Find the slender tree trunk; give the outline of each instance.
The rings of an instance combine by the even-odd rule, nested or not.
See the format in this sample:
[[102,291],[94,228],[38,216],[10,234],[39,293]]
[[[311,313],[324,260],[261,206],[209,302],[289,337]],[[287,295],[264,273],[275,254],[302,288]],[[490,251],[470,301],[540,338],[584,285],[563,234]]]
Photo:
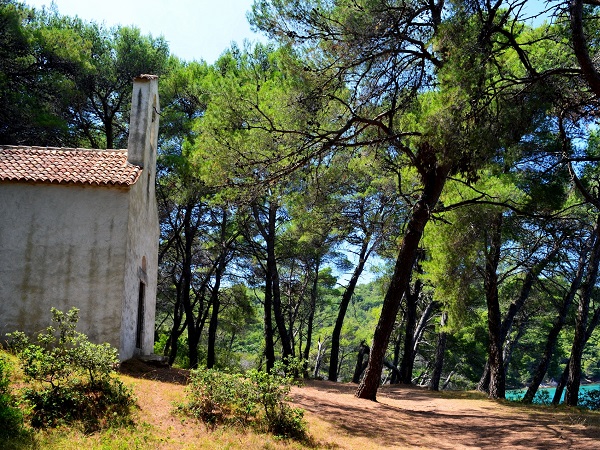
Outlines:
[[502,212],[499,212],[493,217],[490,224],[490,243],[486,261],[485,280],[484,280],[488,313],[488,357],[490,364],[490,373],[489,396],[492,398],[505,398],[505,377],[503,359],[502,326],[502,320],[500,310],[498,292],[498,279],[497,270],[500,258],[501,242]]
[[555,320],[547,338],[543,354],[534,372],[532,379],[522,400],[525,404],[531,404],[536,394],[539,387],[545,376],[549,366],[551,358],[553,354],[559,334],[566,320],[567,313],[570,305],[565,299],[559,314]]
[[193,243],[195,234],[192,225],[192,217],[193,205],[188,204],[185,211],[184,220],[184,238],[182,244],[182,253],[183,257],[182,264],[182,276],[181,289],[182,301],[185,313],[186,326],[188,334],[188,348],[190,368],[197,368],[198,364],[198,348],[199,336],[195,326],[194,313],[191,299],[192,279],[192,255]]
[[452,377],[455,373],[455,371],[451,371],[448,375],[445,381],[443,387],[442,385],[442,390],[448,389],[447,388],[450,383]]
[[331,381],[337,381],[340,340],[341,333],[346,313],[354,292],[360,276],[364,269],[365,264],[369,255],[369,246],[370,236],[367,236],[363,242],[360,250],[358,263],[343,293],[338,312],[331,339],[331,348],[329,369],[328,378]]
[[414,287],[414,291],[410,293],[410,287],[404,296],[406,302],[405,325],[405,338],[403,350],[403,355],[399,369],[400,373],[399,379],[399,383],[404,384],[412,384],[412,374],[414,365],[415,353],[415,341],[414,341],[416,329],[417,315],[417,306],[422,286],[422,281],[416,280]]
[[267,370],[272,369],[275,361],[274,343],[275,341],[272,320],[274,316],[277,329],[279,333],[283,348],[283,354],[284,358],[292,354],[291,343],[286,328],[281,303],[280,282],[277,267],[275,251],[277,210],[278,206],[276,200],[270,200],[266,212],[266,224],[262,222],[259,206],[255,202],[252,206],[252,212],[255,223],[266,245],[265,286],[264,314],[265,352]]
[[[399,326],[397,334],[393,340],[394,347],[393,360],[393,366],[398,367],[400,361],[401,345],[403,341],[402,339],[401,326]],[[400,370],[396,371],[393,371],[390,380],[390,384],[398,384],[400,377]]]
[[413,342],[413,352],[415,355],[422,340],[423,335],[431,317],[439,306],[437,302],[432,299],[428,303],[423,312],[416,327]]
[[357,384],[359,383],[362,374],[364,370],[364,360],[365,356],[369,359],[370,350],[364,341],[360,345],[357,357],[357,361],[352,381]]
[[[178,319],[177,326],[173,326],[171,333],[169,337],[169,343],[170,347],[168,351],[168,364],[173,365],[177,356],[179,344],[178,340],[185,330],[185,324],[181,327],[181,318]],[[165,345],[165,354],[167,351],[168,347]]]
[[[558,253],[561,250],[564,239],[558,239],[555,243],[551,251],[541,261],[530,268],[527,272],[520,290],[518,297],[511,304],[502,322],[502,334],[501,336],[503,345],[511,329],[514,319],[529,297],[533,286],[539,275],[545,267]],[[483,372],[476,390],[483,392],[488,392],[489,388],[490,374],[489,358],[485,364]]]
[[580,383],[582,371],[581,366],[581,360],[585,344],[583,336],[585,325],[588,319],[589,311],[589,298],[580,298],[577,313],[575,331],[569,364],[569,376],[567,381],[565,399],[565,404],[572,406],[577,406],[578,400]]
[[280,339],[282,346],[282,356],[284,360],[288,357],[293,355],[293,350],[290,337],[287,330],[286,324],[281,302],[280,280],[278,271],[275,250],[276,238],[276,216],[278,205],[272,200],[269,205],[267,229],[268,227],[268,232],[266,236],[267,258],[267,269],[270,273],[272,286],[273,302],[273,312]]
[[524,334],[527,329],[527,322],[523,320],[519,325],[513,338],[508,336],[505,341],[503,347],[503,355],[504,373],[506,374],[512,358],[513,351],[517,344]]
[[478,391],[487,393],[489,392],[490,372],[490,366],[489,355],[488,353],[488,357],[486,360],[482,374],[482,375],[477,386]]
[[[375,401],[383,366],[383,362],[391,333],[392,333],[402,296],[408,288],[413,267],[416,261],[423,231],[440,196],[450,171],[450,166],[439,166],[431,162],[421,173],[423,184],[423,192],[414,207],[407,225],[406,231],[400,247],[393,274],[383,304],[379,320],[375,330],[369,362],[365,375],[356,393],[357,397]],[[434,154],[422,155],[427,158],[435,159]],[[434,150],[424,148],[420,150],[427,153]]]
[[168,364],[171,365],[175,362],[178,350],[178,340],[185,329],[185,324],[182,326],[184,315],[183,307],[181,299],[181,294],[180,283],[175,282],[176,288],[176,301],[174,309],[173,324],[169,337],[165,346],[165,355],[168,354]]
[[325,352],[325,343],[323,342],[319,339],[317,345],[317,356],[315,360],[315,365],[313,373],[313,378],[317,379],[318,378],[322,362],[323,356]]
[[[305,378],[308,378],[308,363],[312,341],[312,337],[314,317],[316,308],[316,304],[318,293],[318,287],[320,263],[320,259],[318,257],[314,269],[314,277],[310,295],[310,306],[309,315],[307,323],[307,330],[306,343],[303,356],[305,361],[306,366],[305,375],[304,373]],[[320,366],[320,357],[318,357],[319,361],[318,360]],[[319,348],[320,353],[321,348]]]
[[[538,389],[546,374],[557,343],[558,337],[566,321],[569,310],[577,292],[579,290],[585,270],[586,262],[590,247],[589,242],[582,251],[579,257],[577,272],[566,295],[564,296],[561,308],[558,313],[548,334],[543,354],[534,372],[534,374],[522,401],[528,404],[532,403]],[[598,240],[595,244],[598,245]]]
[[220,247],[215,272],[215,280],[211,295],[210,301],[212,308],[208,332],[207,350],[206,367],[210,369],[214,367],[216,359],[216,339],[218,324],[218,319],[220,307],[220,288],[221,280],[226,268],[228,247],[226,234],[228,225],[227,220],[227,211],[223,208],[220,221],[220,232],[219,241]]
[[[560,379],[556,388],[552,403],[553,405],[557,405],[561,402],[562,395],[568,380],[569,376],[570,362],[570,358],[566,363],[566,364]],[[591,322],[587,329],[586,336],[586,343],[590,337],[596,327],[600,321],[600,308],[595,310],[595,312]]]
[[266,366],[267,372],[270,372],[275,363],[274,334],[272,322],[272,283],[269,271],[267,269],[265,277],[264,313],[264,321],[265,351]]
[[600,225],[600,216],[594,231],[596,241],[586,276],[580,290],[578,310],[576,318],[575,331],[569,365],[569,373],[565,398],[565,403],[570,406],[577,406],[578,401],[581,373],[582,375],[581,362],[584,348],[588,338],[587,332],[590,301],[596,282],[600,260]]
[[582,0],[569,0],[569,10],[573,48],[584,76],[588,84],[596,95],[600,97],[600,75],[596,69],[596,65],[590,55],[588,49],[583,23],[583,6],[586,1]]
[[569,375],[569,371],[570,361],[567,362],[564,369],[555,391],[555,393],[552,402],[553,405],[557,405],[560,403]]
[[212,309],[208,332],[207,353],[206,367],[210,369],[214,367],[216,359],[216,339],[218,324],[218,319],[220,307],[220,292],[219,292],[221,280],[226,266],[226,249],[222,248],[222,253],[219,257],[218,267],[215,272],[215,281],[211,295],[211,301]]
[[448,314],[445,310],[442,314],[440,324],[440,330],[438,337],[436,348],[435,360],[429,387],[430,390],[437,391],[439,390],[439,384],[443,368],[444,358],[447,339],[447,334],[444,327],[446,326]]
[[110,116],[105,116],[104,125],[105,123],[106,144],[106,148],[109,149],[113,149],[114,147],[114,132],[113,119],[112,115]]

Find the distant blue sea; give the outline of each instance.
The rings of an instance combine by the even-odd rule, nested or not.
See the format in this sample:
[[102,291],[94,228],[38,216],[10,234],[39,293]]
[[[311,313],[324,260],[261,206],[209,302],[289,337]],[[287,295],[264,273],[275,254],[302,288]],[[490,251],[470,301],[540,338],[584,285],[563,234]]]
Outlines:
[[[539,388],[534,399],[534,403],[545,403],[541,400],[548,398],[551,402],[555,394],[556,388],[552,387],[548,387],[546,388]],[[522,399],[527,389],[525,387],[524,389],[512,390],[506,390],[506,399],[513,401],[518,401]],[[579,393],[591,390],[600,390],[600,384],[596,383],[594,384],[585,384],[580,386]],[[564,389],[561,399],[561,403],[564,401],[565,391]]]

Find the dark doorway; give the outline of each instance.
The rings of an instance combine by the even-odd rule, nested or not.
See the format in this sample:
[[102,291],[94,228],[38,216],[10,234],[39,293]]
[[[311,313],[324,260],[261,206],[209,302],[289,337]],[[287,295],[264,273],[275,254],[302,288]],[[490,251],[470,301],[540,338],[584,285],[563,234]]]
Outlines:
[[141,281],[139,285],[138,310],[137,318],[136,341],[136,349],[142,349],[143,341],[144,322],[145,304],[145,284]]

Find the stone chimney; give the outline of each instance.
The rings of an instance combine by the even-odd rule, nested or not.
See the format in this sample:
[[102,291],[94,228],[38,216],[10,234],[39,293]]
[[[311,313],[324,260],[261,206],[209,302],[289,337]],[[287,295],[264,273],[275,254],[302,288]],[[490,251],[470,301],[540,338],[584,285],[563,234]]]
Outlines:
[[128,161],[145,169],[149,169],[149,172],[154,172],[156,161],[158,129],[159,116],[158,77],[154,75],[144,74],[134,78],[128,144]]

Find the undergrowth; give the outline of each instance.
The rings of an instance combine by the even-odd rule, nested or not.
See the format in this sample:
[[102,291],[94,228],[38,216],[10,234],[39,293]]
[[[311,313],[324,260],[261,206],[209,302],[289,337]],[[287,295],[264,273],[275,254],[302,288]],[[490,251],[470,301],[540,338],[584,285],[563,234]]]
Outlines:
[[4,357],[0,356],[0,443],[12,439],[17,439],[26,437],[27,433],[24,427],[23,415],[17,404],[17,400],[12,394],[9,388],[11,371],[10,363]]
[[291,407],[288,402],[288,395],[295,380],[289,374],[295,370],[289,365],[299,365],[297,361],[285,366],[279,362],[270,373],[253,369],[243,374],[228,373],[214,369],[199,369],[192,371],[188,388],[188,401],[177,408],[182,412],[203,421],[208,427],[213,428],[219,424],[225,424],[244,427],[251,427],[258,431],[265,431],[280,437],[303,441],[308,441],[307,426],[302,409]]
[[76,331],[78,319],[78,309],[72,308],[67,314],[52,307],[52,325],[41,332],[32,340],[22,332],[10,333],[11,347],[18,357],[27,383],[21,392],[22,398],[28,406],[27,419],[33,428],[48,428],[65,425],[78,426],[87,433],[106,428],[131,424],[131,409],[135,404],[133,393],[116,377],[114,368],[118,364],[117,351],[108,344],[94,344],[89,341],[86,335]]

